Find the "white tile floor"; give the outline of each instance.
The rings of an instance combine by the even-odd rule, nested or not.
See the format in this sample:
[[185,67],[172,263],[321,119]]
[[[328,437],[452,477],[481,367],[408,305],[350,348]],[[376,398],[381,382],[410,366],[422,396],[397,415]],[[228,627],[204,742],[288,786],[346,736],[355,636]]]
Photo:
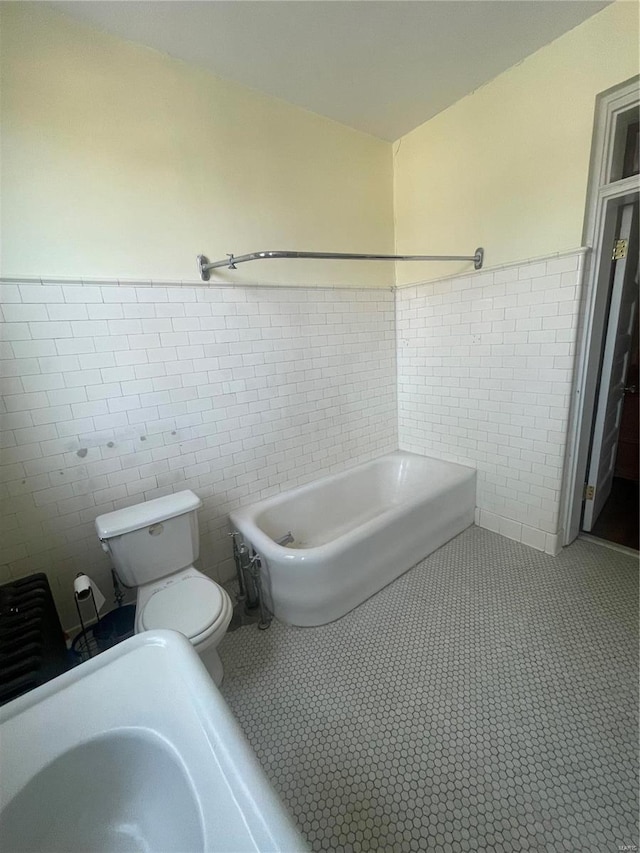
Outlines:
[[637,806],[638,565],[636,558],[579,540],[556,559],[479,528],[470,528],[347,616],[325,627],[301,629],[277,623],[263,633],[252,624],[227,635],[220,648],[226,673],[223,691],[271,780],[314,850],[347,851],[563,851],[614,851],[638,843]]

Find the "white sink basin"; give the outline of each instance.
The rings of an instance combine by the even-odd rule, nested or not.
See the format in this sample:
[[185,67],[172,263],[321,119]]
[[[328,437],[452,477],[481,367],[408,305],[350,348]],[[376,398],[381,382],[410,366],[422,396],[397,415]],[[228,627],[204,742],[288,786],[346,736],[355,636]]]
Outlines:
[[[101,736],[73,748],[57,758],[34,777],[8,805],[2,817],[2,847],[8,851],[20,850],[41,851],[98,850],[127,851],[150,850],[177,851],[204,849],[204,837],[198,800],[182,764],[158,735],[124,730],[118,733]],[[159,780],[168,780],[169,784],[160,784]]]
[[0,849],[13,853],[81,853],[194,853],[256,851],[302,851],[308,849],[272,791],[232,715],[188,640],[172,631],[142,633],[0,709]]

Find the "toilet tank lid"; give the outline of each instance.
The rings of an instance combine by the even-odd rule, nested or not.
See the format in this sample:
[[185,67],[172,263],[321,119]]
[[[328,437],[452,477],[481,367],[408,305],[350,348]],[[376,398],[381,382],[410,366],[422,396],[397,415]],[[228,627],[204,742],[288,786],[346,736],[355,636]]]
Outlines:
[[202,502],[196,494],[189,490],[184,490],[179,492],[148,501],[98,516],[95,521],[95,525],[99,538],[103,540],[137,530],[195,510],[202,506]]

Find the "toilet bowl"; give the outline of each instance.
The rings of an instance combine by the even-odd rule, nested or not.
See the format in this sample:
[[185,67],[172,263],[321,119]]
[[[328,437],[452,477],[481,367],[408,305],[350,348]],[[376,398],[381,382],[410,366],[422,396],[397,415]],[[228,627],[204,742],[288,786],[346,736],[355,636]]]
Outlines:
[[96,529],[104,550],[111,555],[116,573],[126,586],[137,588],[135,633],[157,629],[175,630],[187,637],[201,657],[215,683],[221,685],[224,670],[216,649],[226,631],[232,616],[232,603],[225,590],[193,566],[199,554],[197,511],[202,501],[192,492],[187,490],[181,492],[105,514],[96,518]]
[[161,628],[175,630],[187,637],[201,657],[216,684],[221,684],[223,676],[222,664],[216,648],[226,633],[232,614],[232,602],[225,590],[192,566],[172,576],[139,588],[135,621],[135,633]]

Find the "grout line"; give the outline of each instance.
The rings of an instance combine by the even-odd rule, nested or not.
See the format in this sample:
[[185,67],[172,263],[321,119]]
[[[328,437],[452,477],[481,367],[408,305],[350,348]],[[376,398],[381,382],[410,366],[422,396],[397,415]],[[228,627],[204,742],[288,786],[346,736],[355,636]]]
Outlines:
[[374,286],[330,285],[284,284],[264,282],[260,283],[250,282],[208,282],[185,280],[173,280],[128,279],[120,278],[106,279],[82,277],[74,278],[70,277],[34,276],[0,276],[0,283],[13,284],[56,285],[83,286],[142,287],[146,288],[155,287],[193,287],[205,290],[225,289],[230,290],[243,288],[262,289],[294,290],[325,291],[342,290],[352,292],[362,291],[369,292],[394,292],[395,285]]

